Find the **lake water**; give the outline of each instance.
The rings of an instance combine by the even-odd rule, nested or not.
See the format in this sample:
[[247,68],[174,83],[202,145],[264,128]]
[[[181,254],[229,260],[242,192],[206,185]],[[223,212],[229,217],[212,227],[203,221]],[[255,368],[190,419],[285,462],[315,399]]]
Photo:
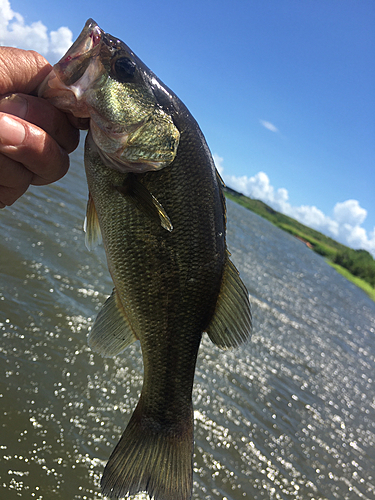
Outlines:
[[[360,290],[339,275],[303,244],[256,215],[228,201],[228,246],[251,296],[254,330],[251,343],[236,350],[223,353],[204,337],[198,358],[193,397],[195,413],[194,499],[247,500],[270,499],[360,499],[375,500],[375,304]],[[119,438],[137,402],[142,383],[142,363],[139,345],[135,344],[115,359],[104,359],[90,351],[86,343],[87,330],[113,286],[106,267],[103,247],[91,253],[86,249],[82,230],[87,194],[82,163],[82,149],[73,155],[70,173],[56,185],[33,189],[13,206],[0,212],[0,498],[11,500],[20,498],[51,500],[100,499],[100,477],[112,449]]]

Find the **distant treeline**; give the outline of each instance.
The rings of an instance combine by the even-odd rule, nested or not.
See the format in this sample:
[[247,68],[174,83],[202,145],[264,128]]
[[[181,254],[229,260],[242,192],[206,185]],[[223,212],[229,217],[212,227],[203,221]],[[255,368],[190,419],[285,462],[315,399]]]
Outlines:
[[353,275],[358,277],[365,281],[375,288],[375,261],[369,252],[362,250],[354,250],[330,238],[319,232],[304,225],[292,218],[276,211],[262,201],[249,198],[231,188],[225,187],[226,196],[239,204],[265,218],[277,226],[304,241],[316,252],[349,271]]
[[348,249],[343,251],[339,251],[334,258],[334,262],[347,269],[355,276],[357,276],[366,281],[373,287],[375,288],[375,261],[369,252],[362,250],[358,250]]

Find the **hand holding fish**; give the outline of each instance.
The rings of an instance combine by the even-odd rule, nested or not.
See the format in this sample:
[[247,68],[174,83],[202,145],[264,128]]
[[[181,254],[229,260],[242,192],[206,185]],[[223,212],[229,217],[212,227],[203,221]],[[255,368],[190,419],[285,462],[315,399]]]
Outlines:
[[68,118],[67,114],[57,109],[47,101],[36,96],[38,86],[52,69],[50,65],[39,53],[8,47],[0,47],[0,209],[12,204],[28,189],[29,185],[43,185],[51,183],[64,176],[69,167],[69,159],[68,154],[78,146],[79,134],[78,128],[84,128],[84,123]]

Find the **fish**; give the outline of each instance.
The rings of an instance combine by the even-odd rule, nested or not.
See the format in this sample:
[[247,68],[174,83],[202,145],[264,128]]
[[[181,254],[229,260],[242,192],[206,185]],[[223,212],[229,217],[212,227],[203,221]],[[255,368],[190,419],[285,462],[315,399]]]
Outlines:
[[188,500],[192,497],[194,434],[192,392],[197,356],[203,333],[222,350],[236,347],[249,340],[252,328],[249,295],[230,256],[226,243],[226,207],[222,180],[216,169],[208,146],[199,125],[179,98],[141,61],[125,43],[102,30],[95,21],[89,19],[77,40],[54,67],[41,86],[39,94],[60,109],[77,117],[88,119],[90,124],[85,144],[84,160],[89,193],[85,225],[87,248],[92,249],[102,241],[114,287],[95,320],[88,337],[89,346],[103,356],[116,356],[136,340],[140,342],[144,368],[143,384],[138,403],[122,435],[106,464],[101,480],[102,494],[110,498],[119,498],[143,491],[156,500]]

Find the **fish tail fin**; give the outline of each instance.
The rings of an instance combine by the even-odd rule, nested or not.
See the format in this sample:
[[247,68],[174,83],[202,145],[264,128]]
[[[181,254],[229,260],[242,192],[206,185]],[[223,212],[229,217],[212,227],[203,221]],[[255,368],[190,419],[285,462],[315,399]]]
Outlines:
[[183,425],[170,426],[167,430],[165,424],[156,423],[153,419],[146,418],[142,413],[140,401],[132,416],[128,425],[109,459],[104,471],[101,483],[103,496],[116,499],[135,494],[141,491],[146,491],[150,497],[156,500],[190,500],[192,492],[193,425],[193,412],[191,407],[189,413],[189,418],[184,419]]

